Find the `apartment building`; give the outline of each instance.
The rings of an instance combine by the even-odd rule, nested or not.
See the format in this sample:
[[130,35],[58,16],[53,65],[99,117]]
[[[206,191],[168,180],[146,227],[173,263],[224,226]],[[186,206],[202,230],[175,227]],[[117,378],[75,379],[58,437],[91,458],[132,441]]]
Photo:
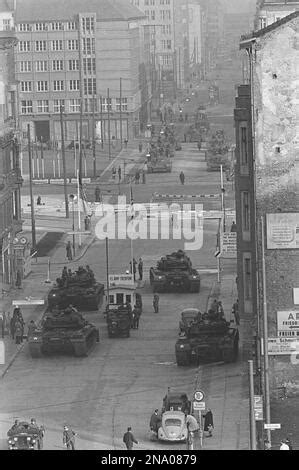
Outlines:
[[299,10],[299,0],[258,0],[257,3],[255,23],[255,29],[262,29],[283,18],[295,11]]
[[[138,135],[140,128],[146,124],[150,106],[150,78],[143,74],[148,73],[150,58],[141,52],[141,43],[144,15],[136,8],[119,0],[93,0],[85,3],[73,0],[67,2],[39,0],[24,0],[16,5],[16,28],[19,41],[16,50],[16,74],[19,85],[19,102],[20,124],[25,139],[27,125],[30,124],[33,139],[53,144],[61,139],[60,126],[60,109],[64,109],[65,137],[67,142],[79,139],[81,125],[83,139],[91,139],[94,121],[99,138],[108,138],[108,113],[110,120],[110,134],[117,139]],[[122,133],[119,127],[122,121]],[[146,33],[142,41],[146,41]]]
[[238,263],[238,287],[241,315],[251,323],[257,340],[256,345],[257,368],[263,364],[263,356],[262,340],[264,319],[267,318],[269,366],[271,394],[277,397],[277,391],[282,387],[286,388],[288,396],[299,393],[298,357],[299,341],[299,250],[299,181],[298,144],[299,140],[298,127],[298,65],[299,61],[298,40],[299,11],[296,11],[262,29],[241,38],[240,48],[247,52],[250,74],[250,84],[239,87],[235,113],[236,141],[236,196]]
[[0,5],[0,117],[0,251],[1,255],[0,272],[0,280],[2,284],[14,284],[18,268],[16,252],[14,243],[17,233],[22,230],[21,210],[20,189],[22,181],[19,165],[19,148],[16,130],[17,115],[16,114],[16,101],[17,97],[14,70],[14,64],[13,49],[17,41],[14,29],[14,24],[13,11],[6,1],[1,0]]

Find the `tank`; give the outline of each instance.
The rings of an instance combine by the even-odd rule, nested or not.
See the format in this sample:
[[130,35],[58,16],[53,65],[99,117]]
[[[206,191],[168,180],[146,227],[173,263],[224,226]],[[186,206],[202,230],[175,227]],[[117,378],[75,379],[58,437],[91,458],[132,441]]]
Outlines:
[[19,423],[12,426],[7,433],[8,439],[7,438],[8,450],[36,450],[42,448],[42,441],[43,439],[41,429],[36,426],[25,421]]
[[219,129],[212,136],[208,142],[207,150],[206,154],[207,168],[208,171],[220,171],[220,166],[223,165],[224,172],[230,164],[229,159],[229,148],[228,143],[225,137],[223,129]]
[[152,267],[150,269],[150,282],[154,292],[159,292],[178,289],[192,293],[198,293],[200,290],[200,277],[197,271],[192,268],[192,264],[190,258],[181,250],[161,258],[158,262],[156,268]]
[[30,353],[33,358],[41,357],[44,354],[71,354],[80,357],[87,356],[90,351],[99,339],[99,331],[95,326],[84,319],[81,313],[74,311],[71,307],[64,310],[55,312],[48,312],[42,322],[41,327],[37,329],[28,337],[28,341]]
[[56,279],[56,284],[50,291],[48,295],[48,306],[51,311],[54,308],[63,309],[71,304],[80,310],[88,311],[97,310],[99,307],[102,301],[104,293],[104,285],[97,282],[92,275],[89,275],[86,271],[80,272],[78,271],[65,281],[60,278]]
[[155,173],[171,172],[172,170],[172,165],[169,159],[155,159],[147,163],[147,171],[148,173],[152,173],[157,172]]
[[132,315],[128,307],[124,305],[122,306],[108,305],[106,309],[106,318],[108,333],[108,337],[130,337],[130,332],[132,317]]
[[236,361],[238,354],[239,333],[237,328],[233,327],[223,318],[214,318],[210,317],[204,318],[193,322],[191,325],[186,325],[179,337],[175,346],[176,361],[178,366],[187,366],[193,364],[198,364],[202,362],[219,361],[223,361],[226,363]]

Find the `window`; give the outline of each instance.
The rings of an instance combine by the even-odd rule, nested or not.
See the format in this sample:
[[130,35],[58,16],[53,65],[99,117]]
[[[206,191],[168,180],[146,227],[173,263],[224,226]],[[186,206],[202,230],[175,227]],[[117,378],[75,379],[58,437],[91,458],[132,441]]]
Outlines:
[[248,166],[248,131],[247,126],[241,124],[240,129],[240,165],[243,166]]
[[74,30],[78,29],[76,27],[76,22],[68,22],[67,25],[67,29],[70,30]]
[[19,24],[18,30],[21,32],[27,32],[31,30],[30,24]]
[[40,113],[48,113],[49,111],[49,101],[47,100],[38,100],[37,103],[37,112]]
[[36,71],[39,72],[44,72],[48,70],[48,65],[47,61],[43,60],[41,61],[36,61]]
[[52,50],[55,51],[59,51],[63,50],[63,41],[61,40],[52,40]]
[[78,50],[78,40],[76,39],[71,39],[73,40],[68,40],[68,50]]
[[55,71],[63,71],[63,60],[53,60],[52,63],[52,70]]
[[80,112],[80,99],[71,99],[70,102],[70,112],[72,112],[76,113]]
[[48,82],[46,81],[37,81],[37,92],[44,92],[48,91]]
[[62,80],[54,80],[53,83],[53,91],[64,91],[64,81]]
[[151,20],[155,20],[155,10],[151,10]]
[[30,81],[21,81],[21,92],[32,92],[32,82]]
[[107,112],[108,110],[108,103],[109,105],[109,109],[111,112],[112,108],[112,101],[110,97],[108,101],[108,98],[102,98],[102,108],[103,112]]
[[90,55],[90,54],[95,52],[95,39],[93,38],[83,38],[83,53],[86,54]]
[[260,17],[260,29],[262,29],[266,27],[267,25],[267,18],[265,17]]
[[249,253],[244,253],[243,263],[244,277],[244,296],[245,300],[250,300],[252,297],[252,277],[251,258],[251,254]]
[[162,25],[161,28],[161,33],[165,35],[170,35],[171,33],[171,25]]
[[164,21],[166,20],[170,20],[171,18],[171,14],[170,10],[160,10],[160,20]]
[[[127,98],[122,98],[122,106],[121,110],[123,111],[127,111],[128,109],[128,102]],[[116,98],[116,111],[120,111],[120,98]]]
[[21,103],[21,113],[24,114],[28,114],[33,113],[33,109],[32,100],[22,100]]
[[19,41],[19,51],[22,52],[26,52],[30,51],[30,41]]
[[11,30],[12,25],[11,24],[11,20],[9,19],[3,19],[3,29],[4,31],[8,31]]
[[171,40],[162,40],[161,42],[161,46],[163,50],[170,49],[171,49]]
[[94,78],[87,78],[89,79],[84,79],[84,94],[87,95],[91,95],[96,94],[96,79]]
[[45,31],[49,28],[47,28],[47,24],[45,23],[36,23],[35,26],[35,31]]
[[250,231],[250,209],[249,192],[247,191],[241,191],[241,200],[242,208],[241,206],[242,218],[242,231]]
[[69,71],[74,71],[79,70],[79,59],[71,59],[73,60],[69,60]]
[[31,72],[32,70],[32,65],[31,61],[21,61],[19,64],[19,68],[20,72]]
[[86,18],[82,18],[82,28],[84,32],[94,32],[94,18],[92,17],[84,17]]
[[54,102],[54,107],[53,109],[54,113],[60,113],[60,107],[61,109],[61,106],[64,111],[65,104],[65,100],[63,99],[55,99]]
[[83,66],[84,74],[88,74],[95,73],[96,71],[96,63],[95,58],[84,58],[83,61]]
[[70,80],[69,83],[69,90],[72,91],[79,91],[80,89],[80,81],[78,80]]
[[171,55],[165,54],[161,57],[162,61],[162,65],[168,66],[172,64],[172,59]]
[[35,41],[35,51],[39,52],[42,51],[46,51],[47,49],[47,44],[46,40],[38,40],[40,41]]
[[53,22],[52,21],[51,26],[52,31],[62,30],[64,29],[63,27],[63,23],[59,22]]

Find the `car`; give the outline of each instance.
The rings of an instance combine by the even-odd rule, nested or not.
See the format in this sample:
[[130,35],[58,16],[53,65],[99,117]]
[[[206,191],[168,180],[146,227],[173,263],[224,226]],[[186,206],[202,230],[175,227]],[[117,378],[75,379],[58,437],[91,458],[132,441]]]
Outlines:
[[167,411],[163,413],[162,418],[161,426],[158,430],[158,439],[162,441],[182,442],[187,440],[188,432],[185,415],[182,411],[174,410],[172,411]]
[[181,320],[179,324],[180,332],[185,331],[185,329],[189,327],[191,323],[197,319],[201,314],[201,312],[196,308],[186,308],[188,309],[184,309],[181,314]]

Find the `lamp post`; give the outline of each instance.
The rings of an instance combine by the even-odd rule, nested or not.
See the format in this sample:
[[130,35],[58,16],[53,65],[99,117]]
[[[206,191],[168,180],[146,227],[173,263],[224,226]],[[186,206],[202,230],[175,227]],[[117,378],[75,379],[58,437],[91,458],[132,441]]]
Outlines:
[[75,216],[74,205],[74,201],[78,198],[74,195],[72,194],[71,193],[69,197],[72,203],[72,223],[73,241],[73,252],[75,258],[75,256],[75,222]]

